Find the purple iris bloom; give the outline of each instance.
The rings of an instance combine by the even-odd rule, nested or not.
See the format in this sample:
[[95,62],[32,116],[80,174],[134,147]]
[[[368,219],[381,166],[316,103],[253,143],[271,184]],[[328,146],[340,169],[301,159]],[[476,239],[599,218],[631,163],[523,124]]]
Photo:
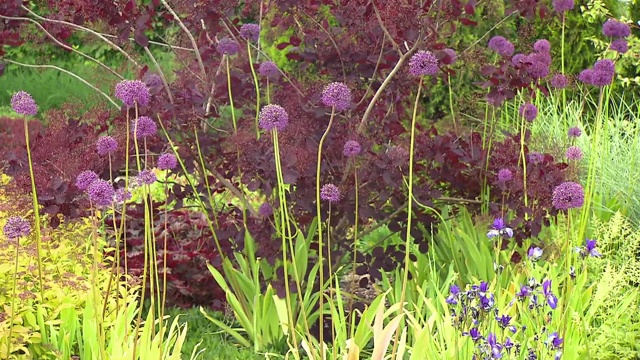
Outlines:
[[474,342],[476,342],[482,338],[482,336],[477,328],[473,327],[475,328],[471,328],[469,332],[465,332],[464,331],[463,336],[470,336]]
[[510,350],[514,345],[513,341],[508,337],[505,340],[504,344],[504,348],[509,352]]
[[590,256],[597,257],[601,257],[601,255],[596,248],[596,240],[594,240],[586,239],[586,251]]
[[494,294],[488,294],[488,296],[484,296],[484,295],[480,297],[480,305],[483,310],[488,312],[492,309],[495,304],[495,298]]
[[555,309],[556,308],[558,304],[558,300],[556,296],[552,293],[551,288],[551,280],[545,280],[543,283],[543,293],[546,299],[548,304],[551,308],[551,309]]
[[487,234],[488,239],[489,238],[493,238],[497,236],[502,236],[506,235],[511,238],[512,236],[513,238],[513,231],[511,228],[507,227],[503,219],[504,218],[496,218],[493,223],[492,228]]
[[540,259],[543,254],[543,250],[541,248],[537,247],[533,247],[529,249],[528,253],[528,257],[534,262]]
[[501,344],[497,342],[497,338],[495,334],[493,333],[489,333],[487,337],[487,344],[490,346],[491,350],[491,355],[493,359],[500,359],[502,356],[502,350],[503,346]]
[[563,343],[563,339],[561,338],[557,332],[553,332],[553,333],[549,335],[549,336],[545,342],[546,345],[551,347],[553,349],[559,349],[561,348]]
[[523,285],[518,293],[516,293],[516,296],[522,299],[523,298],[530,296],[532,292],[532,290],[529,286],[525,285]]
[[455,305],[459,302],[457,300],[459,293],[460,295],[460,289],[457,285],[453,284],[450,287],[450,295],[447,297],[446,302],[451,305]]

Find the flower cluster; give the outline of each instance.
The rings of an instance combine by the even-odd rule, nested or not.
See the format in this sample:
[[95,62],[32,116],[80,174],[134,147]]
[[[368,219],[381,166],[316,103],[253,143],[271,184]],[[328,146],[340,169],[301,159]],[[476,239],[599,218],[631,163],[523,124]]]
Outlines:
[[29,222],[25,219],[18,216],[11,216],[7,221],[3,229],[3,232],[6,238],[10,240],[14,240],[20,237],[25,237],[29,235],[31,230]]
[[497,53],[502,56],[511,56],[515,49],[514,45],[505,38],[501,36],[495,36],[489,40],[488,45],[489,48]]
[[256,42],[259,40],[260,34],[260,27],[259,25],[250,23],[251,24],[243,24],[240,29],[240,36],[247,40],[252,42]]
[[352,140],[348,140],[345,144],[343,148],[343,155],[347,157],[353,157],[361,153],[361,146],[358,141]]
[[568,160],[574,161],[578,161],[582,159],[583,157],[583,153],[581,149],[577,146],[570,146],[566,151],[565,155]]
[[154,172],[150,170],[143,170],[137,175],[136,180],[137,185],[141,186],[146,185],[151,185],[155,182],[156,182],[157,178]]
[[434,75],[438,72],[438,61],[434,54],[429,51],[422,50],[415,53],[411,58],[408,63],[409,69],[409,74],[413,76],[417,76]]
[[602,256],[600,252],[596,249],[597,244],[596,240],[592,240],[587,238],[585,241],[585,245],[580,247],[576,247],[575,250],[582,258],[586,258],[587,256],[596,257],[600,257]]
[[563,89],[567,87],[568,85],[568,79],[566,75],[562,74],[556,74],[551,78],[550,83],[551,87],[555,88],[556,89]]
[[174,155],[170,153],[165,153],[158,158],[157,165],[160,170],[168,170],[176,168],[178,161],[175,155]]
[[322,93],[322,101],[325,106],[334,107],[336,111],[343,111],[349,108],[352,99],[351,90],[344,83],[338,82],[334,82],[325,86]]
[[113,137],[109,136],[104,136],[100,138],[99,138],[96,144],[96,149],[99,155],[103,156],[106,155],[114,153],[117,149],[117,142]]
[[261,63],[259,67],[258,72],[261,76],[268,78],[277,78],[280,74],[280,72],[276,64],[270,61],[266,61]]
[[520,106],[519,111],[520,116],[524,117],[527,121],[532,122],[537,117],[538,111],[536,106],[530,103],[527,103]]
[[38,107],[35,101],[29,93],[22,91],[17,91],[12,97],[10,103],[13,110],[17,113],[23,115],[33,116],[37,114]]
[[579,75],[578,79],[582,82],[586,84],[600,87],[608,85],[612,83],[615,72],[615,64],[612,60],[608,59],[597,60],[592,68],[584,69]]
[[581,136],[582,132],[580,128],[578,127],[571,127],[568,131],[568,136],[572,138],[577,138]]
[[234,40],[230,38],[223,38],[218,42],[217,49],[220,53],[221,53],[225,55],[234,55],[238,53],[240,48],[239,44]]
[[[528,306],[529,310],[539,309],[543,309],[547,304],[552,311],[558,307],[558,299],[552,290],[552,281],[548,279],[544,280],[542,284],[538,283],[535,278],[531,278],[527,285],[522,285],[519,291],[515,294],[515,298],[511,301],[510,306],[514,304],[516,300],[520,302],[529,301]],[[542,286],[542,289],[539,288]]]
[[111,184],[107,181],[101,179],[97,179],[91,183],[87,189],[87,192],[92,203],[99,207],[103,207],[111,205],[113,203],[115,194],[115,190]]
[[124,103],[127,107],[131,108],[136,104],[140,106],[147,106],[151,96],[148,88],[146,84],[139,80],[123,80],[116,85],[115,90],[115,96]]
[[611,38],[625,38],[631,35],[630,27],[626,24],[621,22],[615,19],[609,19],[602,25],[602,30],[604,35]]
[[489,238],[493,238],[499,236],[508,236],[509,238],[513,237],[513,231],[511,228],[507,227],[505,223],[503,218],[496,218],[493,222],[491,229],[488,231],[487,236]]
[[555,208],[559,210],[567,210],[573,208],[579,208],[583,205],[584,201],[584,191],[583,187],[579,184],[574,182],[564,182],[556,187],[553,191],[552,198],[552,203]]
[[555,11],[559,13],[564,15],[564,13],[573,9],[575,4],[574,5],[574,0],[552,0],[552,5]]
[[320,191],[320,197],[321,199],[330,203],[334,203],[338,202],[341,198],[341,194],[339,188],[335,185],[330,183],[328,184],[323,185]]
[[152,136],[156,134],[157,130],[157,126],[154,121],[150,117],[144,116],[140,116],[138,119],[133,121],[132,128],[132,133],[136,138],[140,139]]
[[264,130],[268,131],[275,130],[282,131],[287,126],[289,118],[287,112],[281,106],[274,104],[269,104],[262,108],[259,114],[259,126]]

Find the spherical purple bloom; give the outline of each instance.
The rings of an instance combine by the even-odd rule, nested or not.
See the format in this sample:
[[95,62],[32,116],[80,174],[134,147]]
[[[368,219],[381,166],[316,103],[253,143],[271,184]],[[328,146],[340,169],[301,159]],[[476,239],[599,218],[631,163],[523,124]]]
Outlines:
[[525,55],[521,53],[518,53],[513,56],[511,61],[513,66],[518,67],[523,65],[526,59],[526,55]]
[[226,37],[219,40],[217,47],[217,50],[221,53],[227,55],[234,55],[239,52],[240,47],[238,43],[234,40],[230,38]]
[[173,169],[177,166],[178,162],[176,156],[170,153],[165,153],[158,158],[157,165],[160,170],[168,170]]
[[603,59],[596,61],[596,62],[593,67],[594,72],[595,71],[600,71],[614,73],[615,71],[615,63],[610,59]]
[[613,80],[615,73],[613,72],[594,70],[591,76],[591,84],[598,87],[601,87],[609,85],[613,82]]
[[527,121],[531,122],[532,121],[537,117],[538,111],[535,105],[528,103],[520,106],[519,110],[519,114],[524,117]]
[[553,191],[552,198],[552,203],[555,208],[559,210],[567,210],[573,208],[579,208],[583,205],[584,201],[584,191],[583,187],[579,184],[574,182],[564,182],[556,187]]
[[154,172],[150,170],[143,170],[137,175],[136,180],[136,181],[139,186],[146,185],[151,185],[157,181],[157,178]]
[[333,184],[326,184],[322,186],[320,193],[320,198],[325,201],[329,201],[327,202],[332,203],[338,202],[341,198],[341,194],[338,188],[338,187]]
[[513,179],[513,173],[508,169],[500,169],[497,176],[499,182],[507,182]]
[[551,46],[548,40],[544,39],[539,39],[534,43],[533,47],[536,52],[549,53],[550,51]]
[[288,122],[288,115],[286,111],[281,106],[273,104],[269,104],[264,107],[260,112],[259,117],[259,124],[261,128],[267,131],[275,130],[282,131],[287,126]]
[[31,230],[29,222],[21,217],[17,216],[11,216],[7,221],[3,229],[3,232],[6,238],[10,240],[16,239],[20,237],[25,237],[29,235]]
[[129,108],[133,107],[136,103],[140,106],[147,106],[150,100],[150,93],[148,88],[146,84],[139,80],[124,80],[116,84],[115,91],[115,96],[125,104]]
[[269,78],[275,78],[279,77],[280,73],[280,72],[276,64],[270,61],[265,61],[260,64],[258,71],[261,76]]
[[77,176],[75,184],[78,189],[82,190],[86,190],[93,182],[99,179],[99,177],[95,172],[88,170],[82,172]]
[[131,192],[130,192],[124,188],[119,188],[115,190],[115,192],[114,199],[116,203],[123,203],[131,199],[133,197],[132,196]]
[[272,206],[268,203],[264,202],[266,203],[261,204],[261,205],[258,210],[258,214],[263,217],[269,217],[273,214],[273,210]]
[[550,70],[550,66],[552,61],[549,53],[540,52],[537,52],[527,55],[524,61],[527,65],[526,69],[529,75],[535,78],[544,78],[549,74]]
[[495,36],[488,41],[488,47],[493,50],[499,54],[503,56],[511,56],[515,49],[514,45],[508,40],[501,36]]
[[628,42],[624,39],[615,39],[610,45],[610,49],[617,52],[621,54],[625,54],[628,50]]
[[438,71],[438,62],[436,57],[429,51],[422,50],[415,53],[411,58],[408,63],[409,69],[409,74],[413,76],[435,75]]
[[555,11],[562,14],[563,13],[572,10],[574,7],[574,0],[553,0],[552,5]]
[[567,87],[568,83],[568,79],[565,75],[561,74],[555,74],[551,79],[550,84],[553,88],[558,89],[563,89]]
[[591,85],[594,71],[593,69],[585,69],[581,71],[578,77],[578,80],[586,84]]
[[117,142],[113,137],[109,136],[104,136],[100,138],[99,138],[96,144],[96,148],[99,155],[102,156],[113,153],[117,150]]
[[583,153],[581,149],[577,146],[570,146],[566,151],[565,155],[568,160],[578,161],[582,159],[583,157]]
[[616,38],[624,38],[629,37],[631,33],[630,29],[628,25],[619,21],[615,19],[608,19],[603,25],[602,30],[604,35],[609,37]]
[[336,111],[344,111],[350,106],[352,98],[351,91],[346,84],[339,82],[334,82],[325,86],[325,87],[322,93],[322,101],[325,106],[334,107]]
[[99,207],[111,205],[114,199],[115,191],[112,185],[108,182],[102,179],[98,179],[91,183],[87,190],[90,199],[92,203]]
[[568,131],[568,136],[574,138],[580,137],[582,133],[580,128],[576,127],[571,127]]
[[532,164],[536,164],[541,163],[544,159],[544,155],[538,152],[532,152],[528,154],[528,159]]
[[257,24],[243,24],[240,29],[240,36],[247,40],[252,42],[256,42],[259,40],[260,34],[260,26]]
[[347,157],[353,157],[357,155],[361,152],[361,146],[357,141],[353,140],[348,140],[345,144],[343,148],[343,155]]
[[144,83],[146,84],[148,88],[152,89],[153,88],[158,88],[162,86],[163,86],[162,78],[157,74],[155,73],[147,72],[143,78]]
[[137,139],[149,137],[155,135],[157,131],[157,127],[154,121],[149,117],[145,116],[141,116],[135,121],[134,119],[132,126],[132,132]]
[[37,104],[30,94],[24,91],[17,91],[12,97],[10,103],[13,110],[17,113],[23,115],[34,116],[37,114],[38,108]]

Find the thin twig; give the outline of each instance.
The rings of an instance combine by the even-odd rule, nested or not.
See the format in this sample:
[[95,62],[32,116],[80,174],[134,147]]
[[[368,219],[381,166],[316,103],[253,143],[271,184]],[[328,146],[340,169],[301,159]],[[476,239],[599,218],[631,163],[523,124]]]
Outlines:
[[[192,49],[189,49],[171,46],[169,44],[169,46],[176,57],[183,67],[185,69],[191,73],[192,75],[203,83],[205,83],[205,81],[190,68],[184,61],[180,55],[176,50],[176,49],[180,50],[184,50],[193,51]],[[160,36],[157,36],[161,39],[166,42],[166,40]]]
[[56,38],[49,32],[38,22],[30,18],[24,17],[9,17],[1,15],[0,14],[0,18],[4,19],[22,21],[28,21],[33,23],[41,30],[52,40],[61,47],[65,49],[69,50],[82,56],[92,61],[101,66],[110,72],[115,76],[122,80],[124,78],[114,70],[105,64],[93,57],[69,46],[60,41]]
[[490,29],[468,47],[459,54],[462,55],[465,53],[485,38],[490,32],[498,27],[510,17],[515,14],[518,13],[518,9],[505,17],[497,23]]
[[119,109],[121,106],[116,103],[110,96],[87,81],[78,75],[70,71],[54,65],[46,65],[30,64],[26,64],[5,58],[3,61],[17,65],[26,67],[35,68],[49,68],[58,70],[67,74],[79,80],[94,90],[102,95],[117,108]]
[[333,45],[338,55],[338,58],[341,64],[341,68],[343,76],[343,81],[346,82],[346,75],[344,62],[342,58],[342,55],[338,46],[332,36],[327,29],[326,29],[318,22],[303,10],[300,11],[307,16],[310,20],[324,32],[326,33]]
[[370,2],[373,6],[374,11],[376,15],[377,20],[385,35],[391,42],[393,47],[400,56],[402,56],[403,55],[399,45],[398,45],[388,31],[384,24],[377,8],[375,4],[375,1]]
[[141,67],[131,56],[120,47],[108,39],[100,33],[93,30],[89,28],[75,24],[70,22],[42,17],[23,5],[22,8],[27,11],[32,15],[37,18],[44,21],[62,24],[69,26],[73,28],[85,31],[90,33],[98,37],[104,41],[115,49],[120,52],[130,61],[139,68]]
[[[196,51],[193,49],[169,44],[167,41],[160,36],[156,34],[154,35],[158,37],[164,41],[166,41],[164,43],[155,41],[148,40],[149,44],[157,45],[160,46],[164,47],[168,47],[175,51],[176,49],[179,50],[192,52]],[[99,33],[102,35],[109,38],[118,38],[118,36],[110,34],[104,33]],[[133,42],[137,41],[133,38],[129,38],[128,40],[132,42]]]
[[169,99],[170,103],[174,105],[174,100],[167,81],[164,73],[162,69],[157,61],[147,46],[145,46],[144,49],[147,54],[151,60],[154,64],[158,71],[164,87]]
[[[381,49],[372,75],[371,80],[373,80],[381,62],[384,53],[385,37],[383,37],[382,40]],[[360,105],[365,99],[368,94],[369,94],[371,89],[373,85],[373,81],[370,81],[368,86],[360,101],[357,103],[356,107]]]
[[245,208],[248,209],[252,216],[257,217],[259,216],[258,212],[254,208],[250,206],[246,198],[239,189],[238,189],[228,180],[220,174],[217,170],[213,169],[205,169],[210,171],[216,179],[222,183],[228,190],[242,201]]
[[189,39],[195,52],[196,57],[203,75],[202,74],[203,79],[207,79],[207,75],[202,58],[199,52],[197,43],[191,33],[181,20],[179,17],[167,2],[166,0],[161,0],[162,3],[172,15],[176,20],[181,28],[185,32]]

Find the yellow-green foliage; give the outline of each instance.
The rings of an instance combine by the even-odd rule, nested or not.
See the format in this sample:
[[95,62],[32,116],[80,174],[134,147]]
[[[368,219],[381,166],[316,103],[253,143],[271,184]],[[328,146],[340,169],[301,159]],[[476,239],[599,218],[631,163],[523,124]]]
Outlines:
[[[47,334],[55,333],[61,321],[61,316],[65,316],[66,322],[70,321],[68,317],[70,313],[82,315],[86,300],[93,288],[97,289],[99,297],[104,298],[111,273],[110,268],[103,265],[102,245],[98,243],[96,273],[93,273],[93,248],[92,226],[87,219],[76,223],[64,223],[56,230],[44,228],[42,243],[43,273],[45,302],[41,306],[35,237],[33,234],[25,239],[21,239],[17,250],[15,241],[10,241],[0,234],[0,358],[6,359],[7,344],[12,316],[14,324],[11,334],[11,358],[20,359],[36,359],[55,358],[55,345],[47,344]],[[107,306],[106,327],[113,323],[115,315],[115,300],[111,300]],[[15,302],[13,292],[14,276],[16,268],[16,250],[18,251],[17,278]],[[0,228],[4,227],[8,217],[15,214],[0,213]],[[123,289],[112,284],[110,292]],[[80,336],[79,332],[75,334],[66,334],[73,339]],[[11,314],[12,302],[15,307],[15,318]],[[40,325],[46,323],[43,335]],[[6,201],[0,192],[0,202]],[[71,320],[79,321],[79,317]]]

